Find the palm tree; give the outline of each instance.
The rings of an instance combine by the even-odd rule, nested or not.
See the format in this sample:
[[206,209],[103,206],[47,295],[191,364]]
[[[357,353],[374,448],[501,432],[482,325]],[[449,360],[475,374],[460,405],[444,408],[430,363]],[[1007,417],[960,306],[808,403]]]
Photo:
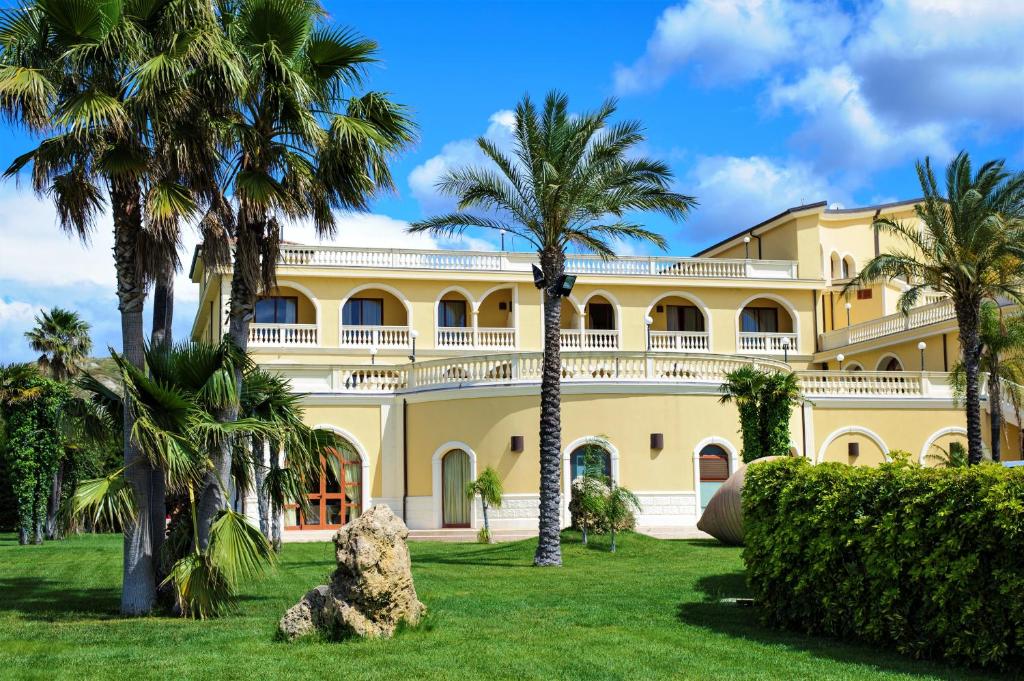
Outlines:
[[739,412],[740,430],[742,442],[742,457],[744,462],[749,462],[764,456],[765,443],[762,438],[760,404],[768,373],[759,370],[752,365],[745,365],[727,374],[721,388],[722,395],[719,402],[723,404],[735,403]]
[[929,159],[915,166],[924,197],[915,209],[918,224],[900,222],[888,217],[879,217],[874,222],[875,230],[896,236],[908,248],[876,256],[844,287],[844,292],[878,281],[900,278],[911,284],[900,296],[897,307],[906,314],[918,301],[923,291],[930,289],[946,293],[952,300],[958,324],[966,384],[966,414],[969,464],[978,464],[983,458],[983,443],[981,430],[979,381],[982,345],[979,333],[982,302],[1008,299],[1021,305],[1024,301],[1024,172],[1010,173],[1004,169],[1004,161],[989,161],[973,172],[968,154],[962,151],[949,164],[946,171],[945,196],[940,193]]
[[615,101],[606,101],[598,110],[576,116],[569,113],[566,95],[553,91],[548,94],[541,114],[527,95],[515,108],[514,150],[511,157],[484,137],[476,142],[495,168],[463,168],[449,173],[437,184],[441,192],[458,198],[458,212],[437,216],[415,223],[410,231],[457,235],[472,227],[506,231],[519,236],[537,250],[543,275],[544,341],[540,425],[540,496],[539,539],[534,561],[535,565],[561,565],[559,520],[561,439],[560,408],[560,284],[565,272],[566,251],[574,247],[608,258],[615,256],[609,240],[633,239],[665,248],[665,238],[638,225],[626,215],[638,211],[658,211],[675,220],[684,218],[696,202],[694,198],[671,191],[672,173],[666,164],[631,154],[644,139],[640,122],[609,123],[616,109]]
[[[979,319],[979,337],[982,348],[979,367],[987,382],[990,422],[991,458],[997,462],[1001,460],[1001,451],[1003,416],[1002,408],[1004,400],[1009,402],[1015,411],[1020,411],[1020,392],[1017,387],[1024,383],[1024,318],[1017,314],[1004,314],[1004,310],[994,303],[987,301],[982,304]],[[960,398],[966,391],[965,365],[960,360],[953,368],[953,381],[956,394]]]
[[[12,176],[31,164],[33,190],[55,201],[60,227],[86,241],[104,204],[104,195],[109,198],[114,230],[114,255],[124,357],[138,368],[143,365],[144,341],[142,318],[146,288],[147,260],[144,206],[187,207],[177,184],[146,181],[152,169],[152,135],[160,128],[158,110],[174,110],[180,98],[173,96],[186,74],[220,54],[213,32],[200,30],[213,21],[210,5],[181,0],[159,3],[84,0],[70,4],[56,0],[33,0],[3,14],[0,20],[0,106],[9,117],[36,133],[48,135],[37,148],[15,159],[5,174]],[[124,401],[123,440],[126,474],[141,510],[124,529],[122,613],[143,615],[154,606],[155,588],[149,514],[141,500],[149,499],[152,471],[131,438],[133,415],[128,401]]]
[[637,513],[641,512],[641,506],[637,495],[626,488],[617,485],[611,480],[610,490],[604,504],[607,521],[610,527],[611,539],[610,552],[616,552],[617,548],[616,535],[616,528],[624,524]]
[[[37,361],[41,371],[50,374],[56,381],[65,382],[79,371],[79,362],[88,357],[91,350],[90,325],[75,312],[56,307],[36,315],[36,326],[25,334],[32,350],[42,353]],[[47,508],[45,530],[47,539],[56,539],[58,534],[57,514],[61,503],[63,480],[67,473],[68,459],[64,456],[54,472]]]
[[793,409],[802,401],[798,378],[795,372],[768,372],[766,378],[760,406],[760,416],[764,446],[763,456],[785,456],[789,454],[791,441],[790,422]]
[[471,502],[479,495],[481,500],[484,523],[484,527],[480,533],[479,538],[482,543],[494,543],[489,526],[488,507],[500,508],[502,504],[503,488],[500,476],[492,467],[487,466],[477,479],[468,483],[466,487],[466,494]]
[[[377,91],[351,97],[346,93],[361,84],[365,66],[375,60],[376,43],[325,24],[325,13],[318,3],[307,0],[243,0],[222,10],[221,26],[240,57],[245,87],[225,127],[229,153],[226,183],[235,201],[234,248],[228,332],[238,347],[245,349],[259,291],[273,289],[282,229],[280,219],[311,220],[320,236],[334,236],[336,209],[365,210],[374,193],[395,188],[387,159],[413,139],[413,126],[404,109]],[[200,502],[200,538],[225,500],[218,495],[231,473],[230,446],[216,457]],[[229,410],[219,417],[228,422],[238,415]]]

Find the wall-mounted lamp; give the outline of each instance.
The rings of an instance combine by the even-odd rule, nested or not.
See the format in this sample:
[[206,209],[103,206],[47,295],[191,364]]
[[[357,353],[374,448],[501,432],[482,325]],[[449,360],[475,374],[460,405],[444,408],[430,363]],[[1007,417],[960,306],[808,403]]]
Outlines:
[[646,339],[647,343],[646,345],[648,353],[651,349],[651,326],[654,320],[650,315],[646,315],[644,319],[645,324],[646,328]]
[[859,456],[859,442],[848,442],[848,456],[851,458],[855,458]]
[[848,328],[851,324],[851,313],[852,303],[846,301],[845,306],[847,321]]
[[650,448],[656,450],[662,450],[664,447],[664,433],[650,433]]
[[920,353],[920,370],[923,372],[925,369],[925,350],[927,345],[924,341],[920,341],[917,345],[917,347]]
[[842,371],[842,368],[843,362],[845,358],[844,354],[840,353],[839,353],[836,358],[839,364],[839,370]]
[[524,451],[524,436],[520,435],[512,435],[511,438],[511,442],[510,447],[512,452],[516,453],[520,453]]
[[416,340],[419,335],[417,329],[411,329],[409,334],[411,341],[412,350],[412,354],[407,357],[411,362],[415,363],[416,359]]

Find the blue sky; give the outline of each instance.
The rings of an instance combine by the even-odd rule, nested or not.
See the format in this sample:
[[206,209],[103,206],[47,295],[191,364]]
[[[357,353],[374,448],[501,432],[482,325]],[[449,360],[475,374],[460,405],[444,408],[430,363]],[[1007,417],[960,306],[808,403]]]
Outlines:
[[[474,233],[457,244],[403,235],[406,223],[450,205],[432,189],[443,170],[479,160],[472,141],[481,134],[507,145],[510,111],[525,92],[539,99],[552,87],[567,92],[573,110],[591,109],[608,97],[619,98],[619,117],[642,120],[649,138],[642,151],[671,164],[679,190],[697,196],[701,207],[682,225],[651,217],[647,224],[668,237],[672,253],[687,254],[795,204],[823,200],[849,207],[918,196],[913,161],[928,154],[940,166],[962,147],[978,159],[1005,158],[1013,169],[1024,168],[1024,3],[995,0],[883,0],[809,3],[786,0],[692,0],[688,2],[412,2],[353,0],[326,3],[332,19],[380,42],[381,62],[370,70],[368,85],[409,106],[420,127],[419,141],[392,164],[399,193],[376,200],[369,215],[341,216],[338,242],[348,245],[494,247],[494,236]],[[0,189],[0,362],[32,358],[22,338],[38,309],[59,305],[80,310],[91,323],[97,350],[120,345],[108,221],[101,223],[88,249],[58,233],[51,208],[11,181]],[[195,307],[195,290],[182,275],[177,284],[176,335],[186,336]],[[16,129],[6,129],[0,139],[2,164],[30,147],[31,141]],[[305,225],[286,226],[286,238],[302,241],[313,239]],[[644,252],[626,244],[624,252]]]

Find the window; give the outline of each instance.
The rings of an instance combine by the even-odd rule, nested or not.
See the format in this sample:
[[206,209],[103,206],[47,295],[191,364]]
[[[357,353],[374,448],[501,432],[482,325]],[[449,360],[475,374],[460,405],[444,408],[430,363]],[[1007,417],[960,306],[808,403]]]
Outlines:
[[701,482],[724,481],[729,477],[729,461],[728,454],[721,446],[712,444],[704,447],[699,454],[699,460],[700,478]]
[[857,292],[857,300],[863,300],[872,299],[873,295],[873,291],[870,289],[859,289]]
[[297,323],[297,297],[262,297],[257,300],[255,312],[255,323],[293,324]]
[[443,527],[471,527],[471,507],[472,501],[465,492],[467,484],[472,481],[470,456],[464,450],[452,450],[444,455],[442,459],[442,508],[443,512],[442,523]]
[[462,300],[443,300],[439,302],[438,315],[438,325],[441,327],[447,327],[464,328],[467,326],[466,319],[466,301]]
[[353,298],[345,302],[342,313],[342,324],[348,326],[378,326],[383,324],[383,300],[378,298]]
[[361,464],[356,453],[335,452],[330,453],[337,459],[337,474],[333,465],[329,466],[326,459],[322,456],[319,474],[315,477],[306,481],[308,513],[303,513],[299,505],[294,503],[286,504],[284,509],[286,529],[324,529],[337,528],[357,518],[361,512]]
[[574,480],[584,475],[588,461],[588,455],[590,459],[591,466],[600,466],[598,473],[603,476],[609,478],[611,477],[611,463],[610,454],[601,446],[594,444],[588,444],[579,447],[572,452],[571,457],[571,478]]
[[693,306],[686,306],[668,305],[666,313],[667,319],[667,327],[669,331],[703,332],[705,329],[705,322],[702,312],[697,308]]
[[589,303],[587,306],[588,324],[588,328],[598,330],[615,330],[614,316],[614,312],[611,304],[605,303]]
[[778,308],[749,307],[743,309],[741,315],[741,332],[749,332],[778,333]]
[[882,371],[904,371],[900,360],[896,357],[889,357],[888,359],[883,361],[879,368]]

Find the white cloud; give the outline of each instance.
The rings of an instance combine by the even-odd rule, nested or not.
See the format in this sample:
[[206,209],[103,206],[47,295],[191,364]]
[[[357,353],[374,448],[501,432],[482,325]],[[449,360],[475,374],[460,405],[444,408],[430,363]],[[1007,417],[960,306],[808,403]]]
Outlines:
[[[479,148],[475,139],[461,139],[445,144],[439,153],[414,168],[409,175],[408,180],[412,195],[416,198],[425,214],[430,214],[452,209],[454,203],[451,198],[441,196],[436,189],[437,182],[448,172],[462,167],[483,165],[489,162]],[[511,148],[514,128],[514,112],[507,110],[499,110],[490,116],[488,126],[483,136],[497,145],[500,149],[507,150]]]
[[740,82],[763,76],[779,65],[826,59],[837,52],[852,22],[830,2],[792,2],[785,0],[694,0],[686,4],[670,7],[661,14],[643,55],[630,66],[618,66],[613,74],[617,93],[624,94],[656,89],[664,84],[673,73],[685,67],[691,67],[694,76],[706,85]]
[[751,226],[790,207],[825,200],[830,202],[849,203],[849,196],[833,187],[808,164],[799,161],[779,162],[760,156],[743,157],[725,156],[700,157],[688,178],[688,185],[699,198],[700,204],[686,224],[684,236],[692,243],[706,244]]
[[307,244],[329,244],[341,246],[376,248],[433,249],[456,248],[471,250],[496,250],[495,245],[487,240],[466,236],[449,239],[442,239],[426,233],[408,233],[409,222],[380,214],[366,213],[344,213],[336,216],[337,233],[334,239],[320,239],[310,223],[292,223],[284,228],[284,236],[285,240]]
[[0,298],[0,327],[13,327],[27,330],[32,324],[35,316],[43,307],[18,300],[6,301]]

